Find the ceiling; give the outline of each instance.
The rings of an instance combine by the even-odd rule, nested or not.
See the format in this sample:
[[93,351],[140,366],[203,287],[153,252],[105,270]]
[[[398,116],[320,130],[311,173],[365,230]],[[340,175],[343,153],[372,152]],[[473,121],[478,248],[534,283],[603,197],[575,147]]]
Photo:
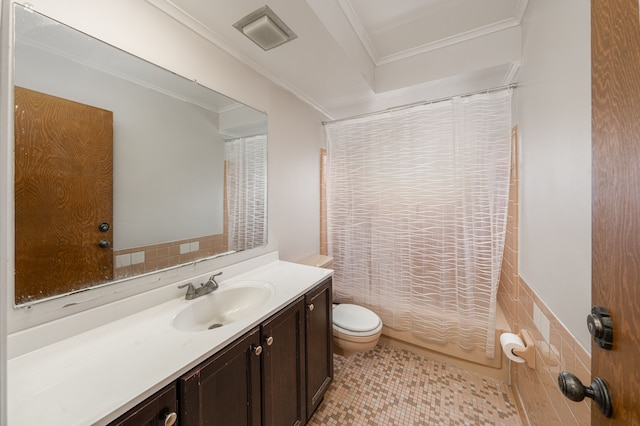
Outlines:
[[[332,119],[381,110],[396,106],[448,97],[506,85],[516,81],[521,49],[520,25],[528,0],[207,0],[145,0],[211,41],[268,78],[292,92]],[[233,27],[233,23],[266,4],[298,35],[295,40],[265,52]]]

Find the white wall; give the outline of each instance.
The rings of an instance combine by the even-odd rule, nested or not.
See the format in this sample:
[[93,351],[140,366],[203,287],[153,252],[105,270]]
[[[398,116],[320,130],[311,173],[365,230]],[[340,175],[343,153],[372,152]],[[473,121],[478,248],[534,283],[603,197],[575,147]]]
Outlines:
[[292,94],[280,90],[273,90],[271,95],[275,109],[285,114],[269,115],[269,133],[286,134],[277,144],[269,143],[269,188],[280,196],[270,198],[269,221],[273,228],[273,234],[268,238],[277,237],[280,256],[282,260],[297,261],[320,251],[320,149],[324,144],[325,137],[321,122],[309,119],[312,112],[308,106],[304,108],[296,105]]
[[[8,305],[9,332],[55,318],[63,305],[68,305],[64,310],[68,315],[149,289],[174,282],[181,274],[189,273],[195,275],[274,250],[281,250],[281,259],[296,260],[319,250],[319,149],[324,140],[321,121],[326,118],[309,106],[251,69],[224,51],[175,21],[145,2],[133,2],[126,0],[98,0],[89,2],[78,0],[30,0],[35,10],[136,55],[188,78],[268,114],[269,118],[268,179],[268,191],[269,245],[263,249],[252,250],[191,266],[178,273],[160,274],[156,277],[144,277],[125,283],[94,290],[88,293],[69,296],[63,300],[34,306],[30,309],[14,310],[11,305],[11,289],[13,285],[12,263],[1,271],[2,288],[6,287],[10,297],[4,299]],[[0,188],[3,211],[12,211],[11,170],[12,157],[2,163],[3,180],[11,184]],[[0,152],[11,153],[12,139],[5,126],[0,132]],[[2,214],[2,229],[8,229],[7,249],[13,246],[12,219]],[[3,100],[2,122],[12,120],[13,109]],[[7,48],[3,48],[3,58],[7,55]],[[6,94],[7,86],[0,88]],[[13,250],[7,250],[9,259]]]
[[591,289],[591,130],[590,3],[582,0],[530,0],[522,27],[523,48],[517,111],[520,137],[520,200],[519,273],[576,338],[589,350],[590,342],[585,320],[590,311]]
[[117,250],[223,233],[224,144],[218,133],[218,114],[189,102],[135,83],[118,75],[100,71],[71,60],[65,55],[53,54],[45,49],[34,48],[28,42],[16,46],[14,84],[20,86],[111,111],[113,116],[113,248]]

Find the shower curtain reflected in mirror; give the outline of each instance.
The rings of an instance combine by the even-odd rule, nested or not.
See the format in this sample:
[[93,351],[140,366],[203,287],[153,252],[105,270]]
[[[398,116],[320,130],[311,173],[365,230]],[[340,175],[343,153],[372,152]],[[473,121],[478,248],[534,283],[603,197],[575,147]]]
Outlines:
[[411,332],[415,337],[437,343],[453,343],[466,350],[480,349],[491,360],[494,356],[496,300],[505,237],[510,169],[511,89],[469,96],[326,124],[328,144],[327,189],[328,249],[334,260],[334,285],[336,301],[362,304],[375,311],[387,326],[397,330]]
[[228,246],[230,251],[239,251],[264,246],[267,241],[267,219],[266,215],[267,175],[267,135],[257,135],[255,136],[237,138],[225,142],[225,178],[228,230]]

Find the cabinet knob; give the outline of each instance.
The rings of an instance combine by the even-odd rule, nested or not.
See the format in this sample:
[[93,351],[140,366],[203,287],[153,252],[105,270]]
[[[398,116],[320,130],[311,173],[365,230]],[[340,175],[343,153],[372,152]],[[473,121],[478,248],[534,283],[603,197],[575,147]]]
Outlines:
[[177,420],[177,414],[174,412],[170,412],[165,418],[164,422],[164,426],[174,426]]
[[270,336],[266,338],[266,341],[265,339],[267,345],[270,346],[273,344],[273,338],[274,337]]
[[262,355],[261,354],[263,350],[262,346],[258,345],[259,346],[254,346],[252,349],[256,356]]
[[313,309],[315,308],[313,303],[312,303],[308,305],[308,309],[311,311],[315,310]]

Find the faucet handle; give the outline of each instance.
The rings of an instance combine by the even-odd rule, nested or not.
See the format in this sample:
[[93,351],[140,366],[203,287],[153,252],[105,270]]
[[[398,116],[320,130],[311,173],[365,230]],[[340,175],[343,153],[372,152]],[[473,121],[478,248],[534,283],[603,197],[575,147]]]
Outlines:
[[196,293],[197,293],[196,289],[192,283],[187,283],[179,286],[177,287],[180,289],[187,287],[187,292],[185,296],[186,299],[192,299],[196,297]]
[[217,289],[219,285],[216,281],[215,278],[223,274],[220,271],[219,273],[211,275],[209,278],[208,284],[213,285],[214,290],[215,289]]

